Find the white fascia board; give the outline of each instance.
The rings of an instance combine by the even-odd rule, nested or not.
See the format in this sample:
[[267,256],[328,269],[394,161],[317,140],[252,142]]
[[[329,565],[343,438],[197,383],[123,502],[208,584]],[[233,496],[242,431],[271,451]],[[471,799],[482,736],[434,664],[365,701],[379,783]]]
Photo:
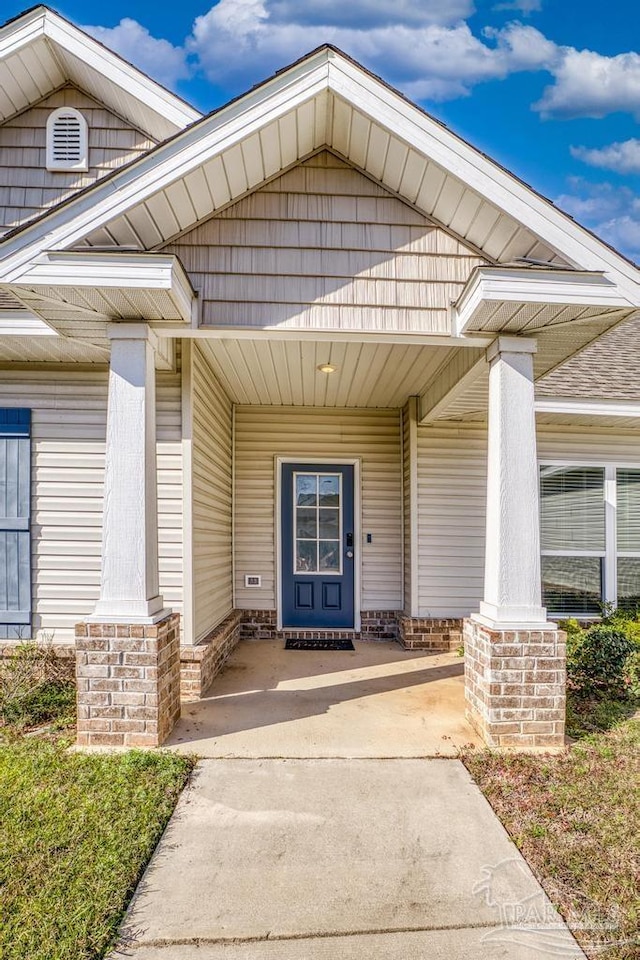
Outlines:
[[465,286],[453,309],[454,317],[454,329],[461,335],[472,321],[475,313],[486,302],[502,302],[515,304],[538,303],[562,306],[588,307],[593,306],[609,309],[633,307],[626,290],[622,292],[619,287],[600,272],[548,271],[528,269],[516,270],[509,268],[480,267],[475,269]]
[[119,87],[138,100],[148,108],[174,125],[177,131],[201,118],[202,114],[163,88],[117,55],[71,24],[47,10],[44,20],[44,33],[47,38],[62,49],[76,56],[99,75]]
[[535,410],[539,413],[559,414],[566,415],[617,417],[626,418],[640,417],[640,403],[611,400],[605,400],[548,398],[535,400]]
[[[45,38],[58,47],[63,59],[65,51],[78,57],[87,67],[137,99],[146,107],[180,130],[201,118],[201,113],[165,89],[88,35],[50,10],[39,7],[0,30],[0,59],[4,59],[31,44],[39,38]],[[153,134],[152,129],[145,132]]]
[[0,60],[5,59],[44,35],[44,24],[47,11],[39,6],[14,22],[6,25],[0,30]]
[[62,249],[80,243],[87,235],[187,174],[208,160],[244,140],[272,122],[291,112],[326,89],[328,73],[326,51],[321,51],[318,55],[219,111],[103,182],[98,181],[90,191],[71,200],[61,209],[56,209],[0,245],[2,260],[0,281],[7,283],[19,281],[31,261],[46,249]]
[[601,242],[551,203],[492,161],[398,94],[388,89],[353,63],[331,52],[329,86],[333,92],[376,122],[381,124],[416,150],[427,157],[533,232],[577,267],[587,270],[611,270],[620,286],[626,290],[635,305],[640,305],[640,271],[613,250]]
[[21,287],[84,288],[91,287],[155,290],[168,290],[183,319],[190,324],[193,320],[196,295],[181,263],[175,255],[165,254],[138,254],[75,252],[54,252],[46,252],[22,277],[20,283],[13,288],[18,295]]
[[351,329],[301,328],[290,328],[268,327],[262,328],[229,326],[225,327],[218,327],[205,324],[186,330],[179,326],[173,327],[169,324],[162,326],[162,336],[209,340],[287,341],[377,343],[423,347],[436,347],[487,348],[495,339],[495,334],[460,337],[437,334],[402,332],[374,331]]
[[169,254],[136,254],[53,251],[49,251],[31,265],[21,278],[21,285],[130,287],[170,289],[174,282],[174,273],[180,274],[189,282],[176,256]]

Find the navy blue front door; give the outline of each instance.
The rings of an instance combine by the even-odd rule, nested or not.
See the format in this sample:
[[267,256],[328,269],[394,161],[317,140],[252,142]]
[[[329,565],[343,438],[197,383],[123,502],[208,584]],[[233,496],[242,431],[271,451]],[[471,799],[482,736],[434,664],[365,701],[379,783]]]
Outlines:
[[282,465],[281,488],[281,524],[282,616],[284,627],[349,629],[354,627],[354,579],[355,557],[354,516],[354,466],[344,464],[322,464],[288,463]]

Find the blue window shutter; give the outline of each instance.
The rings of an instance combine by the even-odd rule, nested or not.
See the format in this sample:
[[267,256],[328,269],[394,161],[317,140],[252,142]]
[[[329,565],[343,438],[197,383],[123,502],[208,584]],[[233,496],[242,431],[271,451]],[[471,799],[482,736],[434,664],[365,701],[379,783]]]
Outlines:
[[29,638],[31,634],[31,564],[30,521],[31,483],[30,468],[30,444],[31,410],[19,408],[0,408],[0,638]]

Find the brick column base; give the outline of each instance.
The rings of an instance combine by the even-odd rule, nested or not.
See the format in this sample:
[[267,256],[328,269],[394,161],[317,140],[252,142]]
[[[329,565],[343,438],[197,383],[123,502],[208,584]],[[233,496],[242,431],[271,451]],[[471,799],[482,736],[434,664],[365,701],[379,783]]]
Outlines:
[[137,747],[155,747],[161,745],[168,736],[180,715],[180,675],[179,614],[171,614],[153,625],[80,623],[76,627],[76,661],[78,713],[77,742],[83,746]]
[[465,695],[467,706],[467,717],[489,746],[522,750],[561,750],[564,746],[566,691],[566,635],[560,631],[506,631],[492,630],[469,618],[464,621],[465,675]]
[[400,614],[398,621],[400,642],[407,649],[430,650],[434,652],[445,652],[457,650],[462,644],[462,619],[411,618]]

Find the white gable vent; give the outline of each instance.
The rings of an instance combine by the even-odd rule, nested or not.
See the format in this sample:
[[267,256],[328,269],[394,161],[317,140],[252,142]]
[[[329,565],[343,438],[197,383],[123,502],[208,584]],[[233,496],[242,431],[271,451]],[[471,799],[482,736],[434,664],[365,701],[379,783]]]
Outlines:
[[46,164],[48,170],[56,171],[86,171],[88,167],[87,123],[83,115],[73,108],[64,107],[53,111],[49,116],[47,121]]

